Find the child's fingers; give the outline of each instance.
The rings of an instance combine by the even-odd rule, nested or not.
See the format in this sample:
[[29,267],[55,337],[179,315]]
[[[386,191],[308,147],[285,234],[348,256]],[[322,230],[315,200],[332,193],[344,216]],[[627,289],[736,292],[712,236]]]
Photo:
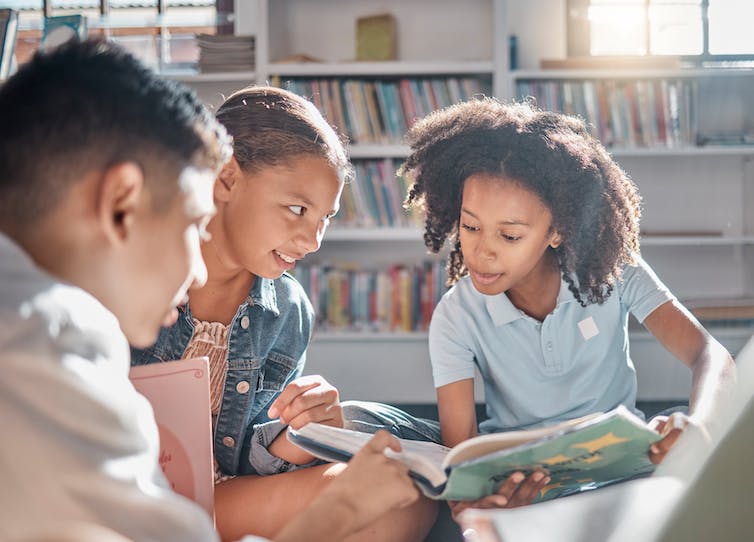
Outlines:
[[281,422],[297,428],[302,426],[309,422],[317,422],[342,427],[344,423],[342,409],[339,400],[339,394],[336,388],[325,382],[315,388],[308,389],[293,398],[291,402],[283,408],[279,408],[279,415]]
[[378,430],[370,440],[365,447],[375,452],[382,453],[387,448],[400,453],[401,449],[400,443],[396,437],[384,430]]
[[279,417],[282,412],[298,397],[302,394],[310,390],[329,383],[318,375],[308,375],[310,376],[301,377],[289,383],[276,399],[272,403],[268,411],[268,416],[272,419]]
[[505,496],[498,494],[494,494],[472,501],[450,501],[448,502],[453,519],[457,521],[459,514],[469,508],[485,509],[500,508],[504,508],[508,506],[508,500]]
[[664,436],[668,435],[671,431],[676,430],[683,431],[689,423],[689,417],[685,413],[679,412],[673,412],[668,418],[661,432],[661,435]]
[[516,472],[507,477],[507,478],[500,488],[498,489],[497,494],[505,497],[509,501],[513,496],[519,485],[524,481],[525,477],[524,473],[520,472]]
[[343,427],[344,423],[341,409],[339,404],[335,405],[328,401],[323,401],[316,404],[310,403],[308,406],[300,408],[288,407],[284,412],[280,414],[280,420],[294,429],[298,429],[309,423],[314,422],[332,426]]
[[524,506],[532,503],[540,492],[549,482],[550,478],[546,472],[540,471],[536,471],[527,477],[518,487],[513,495],[509,500],[508,507]]
[[661,433],[668,419],[668,416],[656,416],[651,419],[647,424],[649,428],[653,430]]
[[690,418],[685,414],[680,412],[676,412],[667,417],[663,425],[659,429],[662,439],[650,447],[649,456],[651,462],[658,465],[675,444],[681,434],[689,424]]
[[650,448],[649,457],[651,462],[655,464],[659,464],[670,450],[675,444],[682,431],[681,429],[671,429],[663,439],[653,444]]

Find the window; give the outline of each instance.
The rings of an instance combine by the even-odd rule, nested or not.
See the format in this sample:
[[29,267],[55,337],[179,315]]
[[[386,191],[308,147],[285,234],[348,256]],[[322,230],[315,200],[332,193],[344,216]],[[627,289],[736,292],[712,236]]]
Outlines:
[[198,49],[194,36],[198,33],[233,33],[233,0],[0,0],[0,7],[8,7],[19,11],[19,29],[16,53],[18,63],[24,63],[39,47],[45,14],[55,16],[60,15],[81,14],[87,17],[88,36],[102,36],[120,43],[150,66],[165,70],[195,66],[198,59]]
[[568,0],[568,44],[569,56],[630,55],[681,55],[687,60],[701,63],[707,61],[754,60],[754,34],[750,28],[754,13],[754,3],[750,0]]

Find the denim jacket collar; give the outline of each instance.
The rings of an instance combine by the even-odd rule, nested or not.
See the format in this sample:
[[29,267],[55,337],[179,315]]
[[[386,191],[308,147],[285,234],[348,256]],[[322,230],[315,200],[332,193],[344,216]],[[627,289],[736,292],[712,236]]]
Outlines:
[[266,310],[270,311],[278,317],[280,313],[277,301],[276,291],[273,279],[264,278],[256,276],[249,295],[246,302],[250,305],[256,305]]
[[[278,304],[274,280],[256,276],[246,301],[247,306],[257,306],[262,309],[270,312],[277,317],[281,314]],[[188,321],[192,321],[189,300],[181,309]]]

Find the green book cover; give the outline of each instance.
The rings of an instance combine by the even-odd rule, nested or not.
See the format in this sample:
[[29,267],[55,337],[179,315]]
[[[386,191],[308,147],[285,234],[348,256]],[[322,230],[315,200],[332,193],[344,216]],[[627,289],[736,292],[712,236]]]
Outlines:
[[[451,452],[446,460],[450,464],[447,482],[441,494],[442,499],[465,500],[475,499],[494,493],[511,473],[518,471],[528,474],[536,470],[546,470],[552,479],[535,500],[537,502],[592,489],[637,476],[651,473],[655,469],[648,456],[649,445],[661,439],[660,435],[622,406],[615,410],[571,426],[559,429],[550,435],[453,464],[453,452],[458,452],[458,447]],[[462,444],[472,443],[473,439]]]
[[[662,437],[622,405],[607,413],[592,415],[549,427],[484,435],[467,440],[452,449],[433,443],[401,440],[402,451],[398,454],[388,451],[389,456],[404,462],[409,468],[411,475],[426,495],[434,499],[473,500],[495,493],[509,475],[520,470],[527,474],[537,470],[547,470],[551,479],[534,502],[538,502],[592,489],[652,472],[655,468],[647,454],[651,445]],[[289,430],[288,439],[318,457],[332,461],[347,461],[371,438],[370,434],[315,424],[309,424],[296,431]]]

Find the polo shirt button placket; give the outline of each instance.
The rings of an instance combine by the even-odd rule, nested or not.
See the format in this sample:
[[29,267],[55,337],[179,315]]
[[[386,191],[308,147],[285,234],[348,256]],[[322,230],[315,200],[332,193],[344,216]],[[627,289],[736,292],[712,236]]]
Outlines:
[[550,326],[549,326],[547,321],[543,321],[541,327],[541,341],[542,353],[546,369],[551,372],[555,372],[560,371],[561,367],[560,366],[559,359],[554,351],[554,342],[549,331]]

